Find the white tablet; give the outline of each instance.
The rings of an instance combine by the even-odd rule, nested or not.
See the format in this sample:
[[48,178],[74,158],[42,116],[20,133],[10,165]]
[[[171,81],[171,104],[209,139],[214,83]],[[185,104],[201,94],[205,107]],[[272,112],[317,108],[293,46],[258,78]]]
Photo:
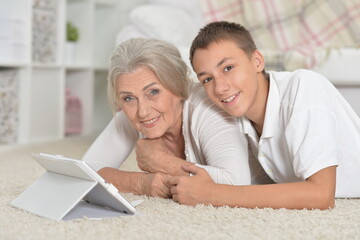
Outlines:
[[39,154],[32,154],[32,157],[43,167],[48,171],[27,189],[17,198],[11,202],[12,206],[24,209],[38,215],[57,220],[61,220],[83,199],[89,203],[112,209],[121,212],[133,214],[137,211],[118,191],[112,184],[108,183],[85,162],[80,160],[66,158],[62,156],[41,153]]

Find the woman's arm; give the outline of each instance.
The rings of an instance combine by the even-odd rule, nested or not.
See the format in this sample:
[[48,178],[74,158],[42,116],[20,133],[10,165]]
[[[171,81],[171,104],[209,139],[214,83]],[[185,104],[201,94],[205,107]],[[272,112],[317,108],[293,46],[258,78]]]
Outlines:
[[157,197],[168,198],[171,196],[169,188],[165,184],[168,179],[170,175],[159,173],[130,172],[123,171],[112,168],[103,168],[98,172],[107,182],[111,183],[121,192],[130,192],[138,195],[142,195],[144,194],[148,196]]
[[135,194],[145,194],[149,196],[154,196],[168,198],[169,196],[169,189],[163,183],[170,177],[166,174],[156,173],[130,172],[118,170],[119,167],[128,156],[132,150],[138,137],[138,134],[128,120],[123,112],[118,112],[114,118],[96,140],[88,150],[82,159],[85,161],[101,175],[106,181],[111,183],[122,192],[131,192]]
[[[236,133],[237,128],[236,124],[226,123],[222,120],[210,118],[210,120],[214,120],[216,125],[222,122],[221,126],[213,129],[214,125],[209,123],[210,130],[200,129],[199,132],[204,131],[201,145],[204,150],[203,155],[207,156],[206,163],[207,165],[197,164],[197,166],[204,168],[210,175],[216,183],[245,185],[243,184],[250,184],[250,177],[246,147],[247,147],[247,142],[244,135]],[[161,139],[139,139],[136,144],[136,152],[138,165],[141,170],[154,173],[159,172],[175,176],[187,176],[190,174],[183,170],[182,166],[194,165],[194,164],[176,156],[167,149]],[[194,146],[192,148],[197,148],[196,151],[200,152],[200,147]]]
[[246,138],[243,134],[239,134],[239,127],[236,120],[217,107],[208,98],[201,87],[184,105],[183,118],[183,122],[184,126],[183,130],[185,142],[188,143],[189,155],[186,161],[173,155],[166,150],[160,140],[139,140],[137,144],[137,158],[139,167],[144,171],[155,172],[161,172],[176,176],[185,176],[189,174],[183,171],[182,166],[187,165],[193,165],[192,161],[198,166],[205,169],[216,183],[240,185],[244,185],[251,184],[251,180],[247,149],[248,145]]
[[254,208],[264,208],[268,207],[275,208],[302,209],[326,209],[334,207],[335,190],[336,182],[336,166],[328,167],[317,172],[303,182],[275,184],[261,185],[233,186],[229,185],[215,184],[207,173],[202,169],[195,166],[187,166],[183,169],[195,175],[190,177],[171,177],[168,181],[168,186],[171,187],[171,191],[174,200],[182,204],[190,205],[203,204],[210,204],[214,206],[224,206]]
[[248,143],[245,135],[241,133],[236,119],[230,116],[225,112],[219,108],[207,98],[205,93],[202,88],[198,95],[203,99],[189,106],[189,108],[193,108],[189,134],[192,138],[194,152],[196,156],[202,156],[202,161],[195,165],[205,169],[216,183],[236,185],[246,185],[251,184],[251,180],[248,153]]
[[138,134],[129,121],[123,112],[118,112],[107,126],[90,147],[85,154],[82,159],[88,163],[95,171],[99,171],[101,169],[105,167],[119,168],[119,167],[127,158],[133,149],[136,142],[138,138]]
[[193,165],[193,163],[184,160],[184,159],[177,157],[166,148],[163,143],[162,139],[151,139],[153,140],[145,139],[139,139],[136,144],[136,152],[138,165],[141,170],[154,173],[159,172],[167,174],[174,176],[185,176],[190,175],[182,169],[182,165]]

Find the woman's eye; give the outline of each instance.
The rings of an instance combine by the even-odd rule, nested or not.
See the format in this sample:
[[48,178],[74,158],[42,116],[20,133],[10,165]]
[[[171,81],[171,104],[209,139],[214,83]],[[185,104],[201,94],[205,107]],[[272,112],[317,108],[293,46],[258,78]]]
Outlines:
[[224,71],[226,72],[231,70],[233,67],[234,66],[228,66],[226,67],[225,67]]
[[213,79],[209,77],[210,78],[205,78],[203,81],[203,83],[207,83],[211,81]]
[[156,89],[154,89],[150,91],[150,93],[151,95],[155,95],[159,94],[160,91]]
[[133,98],[129,96],[127,96],[123,98],[123,101],[126,102],[131,102],[129,101],[133,100]]

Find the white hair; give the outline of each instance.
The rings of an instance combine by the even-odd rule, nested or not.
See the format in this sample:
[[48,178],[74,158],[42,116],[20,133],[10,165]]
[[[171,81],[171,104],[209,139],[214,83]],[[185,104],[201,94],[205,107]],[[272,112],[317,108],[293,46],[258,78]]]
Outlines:
[[190,70],[186,64],[181,58],[180,52],[178,50],[175,46],[167,42],[155,39],[147,38],[134,38],[123,42],[115,48],[112,54],[109,66],[108,79],[108,95],[110,104],[114,112],[116,112],[120,110],[117,93],[117,80],[120,75],[133,72],[140,67],[146,67],[154,72],[162,85],[170,91],[184,100],[188,98],[193,83],[189,76]]

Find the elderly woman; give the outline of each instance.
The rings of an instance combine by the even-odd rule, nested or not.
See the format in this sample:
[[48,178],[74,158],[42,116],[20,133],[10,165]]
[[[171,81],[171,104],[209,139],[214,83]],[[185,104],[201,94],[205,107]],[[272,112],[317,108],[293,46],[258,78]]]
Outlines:
[[[247,153],[238,147],[247,141],[238,132],[236,121],[218,108],[209,100],[200,86],[194,86],[192,81],[189,77],[189,68],[182,60],[179,52],[173,45],[159,40],[138,38],[126,41],[119,45],[112,54],[108,77],[108,90],[109,98],[115,114],[113,119],[89,149],[83,158],[91,166],[105,179],[117,187],[120,191],[166,198],[171,196],[170,190],[166,184],[167,179],[171,176],[188,174],[182,169],[183,165],[196,165],[206,170],[216,183],[242,185],[251,183],[249,165],[246,159]],[[119,167],[132,151],[137,143],[138,164],[144,172],[130,172],[118,170]]]

